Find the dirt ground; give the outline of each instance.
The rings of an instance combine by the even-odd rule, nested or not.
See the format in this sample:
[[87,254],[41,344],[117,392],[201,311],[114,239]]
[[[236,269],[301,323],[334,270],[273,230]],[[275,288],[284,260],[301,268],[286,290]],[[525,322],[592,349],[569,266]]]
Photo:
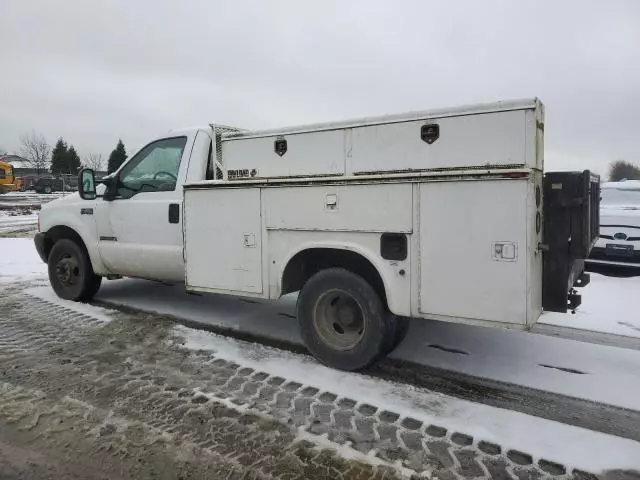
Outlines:
[[387,479],[419,477],[444,479],[487,478],[523,480],[545,478],[588,480],[599,478],[640,478],[627,471],[598,476],[532,457],[525,452],[503,449],[498,445],[422,422],[278,377],[217,358],[215,353],[185,349],[172,321],[156,314],[109,312],[110,322],[23,293],[24,284],[0,287],[0,479],[363,479]]
[[10,319],[3,317],[0,338],[0,362],[3,366],[0,378],[0,479],[133,479],[297,478],[378,479],[397,477],[390,469],[343,459],[334,453],[298,438],[297,430],[273,418],[243,412],[242,408],[222,398],[215,401],[194,391],[194,383],[204,376],[196,361],[170,337],[171,324],[144,316],[135,319],[122,315],[109,324],[102,325],[78,314],[67,322],[51,322],[56,309],[45,303],[22,298],[8,300],[5,293],[1,309],[13,312]]

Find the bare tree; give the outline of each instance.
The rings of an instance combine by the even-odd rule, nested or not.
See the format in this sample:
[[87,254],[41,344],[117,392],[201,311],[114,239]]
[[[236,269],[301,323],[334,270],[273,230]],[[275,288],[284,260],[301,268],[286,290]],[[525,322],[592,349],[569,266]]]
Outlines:
[[98,153],[90,153],[84,158],[83,162],[84,166],[92,169],[97,172],[98,171],[102,171],[105,165],[105,163],[102,154]]
[[38,176],[42,172],[47,170],[50,162],[50,158],[51,148],[43,135],[32,130],[31,132],[22,134],[20,137],[21,148],[20,153],[27,161],[32,168],[36,169]]

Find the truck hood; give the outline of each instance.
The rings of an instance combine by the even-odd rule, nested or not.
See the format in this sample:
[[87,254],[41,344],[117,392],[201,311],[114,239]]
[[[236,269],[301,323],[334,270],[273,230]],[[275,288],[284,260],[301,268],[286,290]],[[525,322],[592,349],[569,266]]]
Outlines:
[[77,192],[76,192],[54,200],[50,202],[46,203],[41,206],[41,211],[46,211],[54,208],[63,207],[70,205],[76,204],[81,202],[85,202],[85,200],[82,200]]
[[631,205],[627,206],[623,205],[616,206],[604,207],[600,208],[600,224],[602,228],[609,225],[622,225],[639,228],[640,230],[640,206],[636,205]]

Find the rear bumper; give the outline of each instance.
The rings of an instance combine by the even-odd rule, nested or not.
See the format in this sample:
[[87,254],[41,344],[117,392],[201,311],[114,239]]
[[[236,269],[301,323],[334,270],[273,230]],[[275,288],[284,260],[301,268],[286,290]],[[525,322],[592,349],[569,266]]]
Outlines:
[[45,235],[42,233],[37,233],[34,238],[34,242],[36,250],[37,250],[38,254],[44,263],[47,263],[47,259],[45,251]]

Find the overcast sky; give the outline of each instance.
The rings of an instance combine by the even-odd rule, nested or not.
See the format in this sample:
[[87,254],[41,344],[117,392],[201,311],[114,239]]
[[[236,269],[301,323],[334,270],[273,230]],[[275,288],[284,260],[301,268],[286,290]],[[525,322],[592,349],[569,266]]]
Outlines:
[[95,151],[107,156],[120,136],[130,153],[160,133],[174,128],[216,122],[251,128],[274,127],[538,95],[546,105],[546,167],[553,170],[594,168],[603,174],[609,161],[619,158],[640,161],[640,1],[480,1],[374,0],[352,1],[216,1],[158,0],[60,1],[6,0],[0,1],[0,148],[18,150],[20,133],[32,129],[43,133],[51,144],[61,135],[83,155]]

